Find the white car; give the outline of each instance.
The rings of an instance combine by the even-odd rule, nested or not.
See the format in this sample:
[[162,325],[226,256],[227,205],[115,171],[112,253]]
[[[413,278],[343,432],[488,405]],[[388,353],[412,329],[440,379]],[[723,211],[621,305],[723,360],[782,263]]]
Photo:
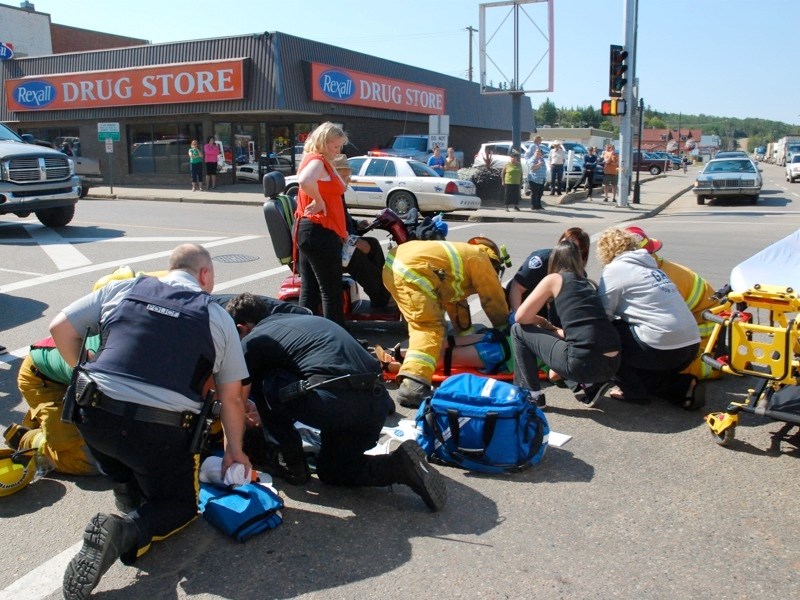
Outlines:
[[[242,165],[238,165],[236,169],[236,176],[238,180],[260,182],[259,171],[259,163],[247,163]],[[292,166],[290,161],[282,157],[269,157],[268,162],[269,166],[265,168],[263,172],[274,171],[281,171],[285,176],[292,172]]]
[[698,205],[704,205],[707,199],[711,199],[735,196],[741,196],[747,198],[750,204],[756,204],[762,187],[762,180],[757,167],[749,157],[714,159],[709,161],[698,175],[693,188]]
[[[445,178],[440,176],[428,166],[416,160],[398,157],[383,156],[379,157],[360,156],[347,159],[352,171],[350,183],[345,193],[346,205],[350,208],[390,208],[402,218],[407,217],[412,208],[417,208],[422,214],[462,210],[474,210],[480,208],[481,200],[476,194],[475,184],[470,181]],[[286,177],[286,193],[292,196],[297,194],[298,187],[297,176]]]
[[791,157],[791,162],[787,162],[785,169],[786,173],[786,180],[791,183],[794,183],[796,179],[800,179],[800,154],[796,154]]

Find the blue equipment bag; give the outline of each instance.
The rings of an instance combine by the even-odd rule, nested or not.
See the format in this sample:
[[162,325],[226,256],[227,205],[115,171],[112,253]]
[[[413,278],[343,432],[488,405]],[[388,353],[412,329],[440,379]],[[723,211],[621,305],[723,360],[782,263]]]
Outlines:
[[222,488],[206,483],[200,483],[199,510],[211,525],[241,542],[265,530],[275,528],[283,522],[281,510],[284,506],[283,500],[267,486],[254,482],[231,488]]
[[502,381],[470,374],[459,374],[447,378],[429,399],[425,400],[420,407],[416,417],[419,444],[431,459],[469,470],[490,473],[501,473],[517,471],[540,462],[546,450],[549,428],[545,415],[530,399],[528,390]]

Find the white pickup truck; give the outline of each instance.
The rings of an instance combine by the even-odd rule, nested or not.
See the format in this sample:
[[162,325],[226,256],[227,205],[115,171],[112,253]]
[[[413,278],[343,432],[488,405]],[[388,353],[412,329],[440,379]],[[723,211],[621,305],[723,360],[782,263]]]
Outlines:
[[73,218],[76,204],[81,194],[81,182],[76,174],[72,159],[59,151],[41,146],[28,144],[19,136],[0,123],[0,215],[11,214],[24,218],[34,213],[41,223],[50,227],[59,227],[68,224]]

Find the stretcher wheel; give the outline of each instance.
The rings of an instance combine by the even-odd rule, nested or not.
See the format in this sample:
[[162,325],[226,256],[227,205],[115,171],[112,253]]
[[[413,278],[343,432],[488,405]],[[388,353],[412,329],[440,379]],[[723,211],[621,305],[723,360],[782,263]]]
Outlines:
[[728,447],[733,441],[735,437],[735,426],[729,427],[719,434],[716,433],[712,430],[710,430],[711,435],[715,442],[719,445],[724,447]]

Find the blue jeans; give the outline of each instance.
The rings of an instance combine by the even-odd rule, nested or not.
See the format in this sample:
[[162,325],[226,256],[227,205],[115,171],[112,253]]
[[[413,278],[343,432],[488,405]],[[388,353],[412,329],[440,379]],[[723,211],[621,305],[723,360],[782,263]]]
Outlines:
[[556,193],[560,194],[562,185],[564,165],[563,164],[559,165],[557,164],[555,165],[551,165],[551,194]]

